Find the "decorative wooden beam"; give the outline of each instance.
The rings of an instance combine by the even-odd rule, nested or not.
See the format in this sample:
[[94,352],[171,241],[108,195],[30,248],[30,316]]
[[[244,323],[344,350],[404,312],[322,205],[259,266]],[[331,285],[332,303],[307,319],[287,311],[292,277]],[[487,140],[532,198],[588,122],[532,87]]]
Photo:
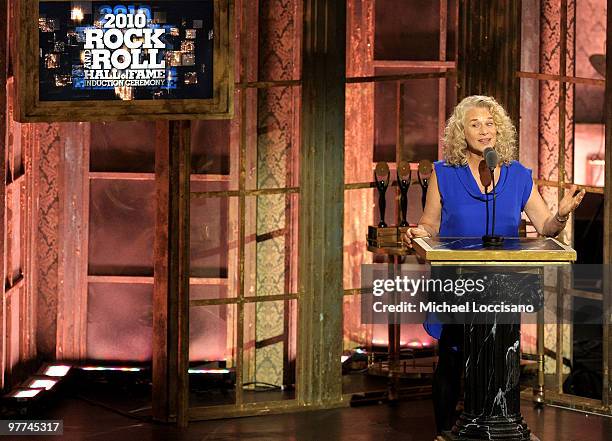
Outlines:
[[87,279],[89,223],[89,165],[90,123],[61,123],[60,128],[61,142],[58,178],[59,208],[58,256],[57,334],[56,353],[58,359],[82,360],[86,358],[87,314],[88,284]]
[[38,265],[36,253],[36,245],[39,221],[38,203],[39,199],[38,172],[37,150],[34,142],[25,142],[31,139],[32,130],[24,130],[22,126],[19,134],[21,143],[24,147],[22,151],[24,174],[14,182],[21,182],[25,191],[23,195],[24,225],[23,239],[25,245],[23,249],[23,265],[22,269],[24,276],[26,304],[25,308],[30,312],[27,318],[28,322],[25,328],[28,334],[27,341],[27,358],[36,364],[39,360],[37,335],[38,311],[36,307],[38,295],[38,280],[36,276]]
[[304,0],[304,16],[302,114],[302,133],[300,183],[300,202],[301,214],[299,230],[300,245],[299,256],[300,290],[297,389],[297,399],[300,404],[310,406],[339,404],[342,399],[341,355],[342,351],[343,291],[343,254],[344,174],[344,125],[346,66],[346,2],[327,0]]
[[456,75],[455,69],[451,68],[445,68],[445,70],[438,72],[432,72],[412,73],[392,75],[384,75],[364,76],[344,78],[347,84],[371,83],[376,82],[391,82],[420,79],[439,78],[449,78]]
[[[416,60],[374,60],[372,63],[375,68],[417,68],[440,69],[454,69],[457,64],[453,61],[446,61],[441,58],[445,56],[445,50],[446,40],[446,31],[444,28],[444,32],[440,32],[441,39],[440,40],[440,60],[424,60],[420,61]],[[440,16],[440,22],[441,26],[446,26],[446,12],[445,14]],[[441,0],[441,3],[445,2],[447,0]]]
[[[0,0],[0,163],[0,176],[2,177],[0,184],[0,220],[0,249],[4,251],[5,213],[5,187],[6,165],[5,157],[6,153],[6,123],[7,101],[6,89],[7,75],[8,43],[7,20],[8,22],[7,4],[7,0]],[[6,315],[4,289],[4,282],[1,289],[0,296],[0,388],[4,388],[4,375],[7,367],[6,348],[8,342],[6,338],[8,331],[6,324]],[[5,280],[4,270],[2,270],[2,280]],[[2,267],[5,268],[4,261]]]
[[543,80],[550,80],[573,84],[580,84],[596,86],[605,86],[605,80],[579,77],[572,77],[564,75],[544,74],[543,73],[518,71],[515,75],[519,78],[527,78]]
[[608,294],[604,296],[604,313],[603,332],[603,373],[602,404],[610,409],[612,402],[612,318],[610,314],[612,307],[612,298],[610,294],[610,285],[612,281],[610,266],[612,262],[612,203],[611,196],[612,174],[612,36],[612,0],[607,0],[607,22],[606,63],[605,118],[605,182],[604,203],[604,264],[605,284],[603,292]]
[[154,277],[142,276],[135,276],[113,275],[88,275],[87,278],[88,283],[98,283],[121,284],[127,284],[131,285],[136,284],[154,284]]
[[173,207],[170,225],[170,243],[177,246],[176,265],[171,265],[170,279],[172,283],[170,292],[171,298],[177,298],[177,344],[178,348],[177,369],[177,422],[180,427],[187,427],[189,415],[189,379],[188,375],[189,359],[189,297],[190,253],[190,177],[191,165],[190,134],[190,121],[171,121],[170,126],[170,148],[173,156],[170,163],[171,173],[171,203]]
[[[438,158],[442,158],[444,149],[443,142],[446,118],[447,96],[447,81],[441,78],[438,82]],[[447,37],[449,9],[449,0],[440,0],[440,11],[439,16],[440,20],[439,39],[439,62],[450,63],[456,68],[456,60],[451,62],[445,61],[447,57],[447,48],[448,38]]]
[[156,184],[156,214],[154,250],[153,324],[152,381],[152,412],[154,420],[165,421],[171,421],[176,404],[170,391],[176,389],[176,377],[169,376],[170,360],[171,353],[168,343],[170,332],[168,319],[169,315],[169,243],[170,182],[168,165],[170,152],[169,147],[169,122],[156,122],[155,180]]
[[171,122],[158,122],[156,128],[156,193],[157,201],[156,232],[154,246],[153,353],[153,416],[156,420],[167,421],[175,421],[181,426],[187,425],[188,407],[188,377],[189,337],[188,333],[189,299],[189,235],[190,141],[190,123],[185,121],[173,121]]
[[519,149],[519,161],[528,168],[532,169],[535,177],[539,176],[538,164],[539,150],[538,140],[539,136],[538,130],[539,118],[539,96],[540,82],[531,80],[521,80],[521,78],[535,79],[530,75],[539,75],[540,61],[540,0],[522,0],[521,35],[521,69],[526,72],[517,72],[521,86],[520,103],[520,110],[521,128],[518,141]]
[[519,121],[520,83],[515,74],[520,68],[520,45],[521,1],[517,0],[504,1],[500,0],[466,0],[459,3],[459,34],[458,100],[470,95],[489,95],[494,97],[506,110],[516,125]]
[[[89,177],[93,180],[115,180],[119,179],[123,180],[140,181],[155,181],[155,173],[143,173],[121,172],[90,172]],[[230,175],[207,174],[191,174],[191,182],[230,182]]]

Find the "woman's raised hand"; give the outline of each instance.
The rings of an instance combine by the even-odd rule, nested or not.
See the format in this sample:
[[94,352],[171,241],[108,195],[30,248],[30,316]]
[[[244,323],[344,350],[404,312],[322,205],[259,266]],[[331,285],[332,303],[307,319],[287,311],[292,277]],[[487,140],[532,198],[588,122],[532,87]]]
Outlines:
[[586,192],[583,188],[577,195],[573,196],[576,191],[577,187],[574,183],[567,191],[564,196],[560,202],[558,212],[559,216],[565,218],[578,207],[584,197]]
[[412,239],[422,237],[429,237],[430,235],[426,230],[420,227],[412,227],[407,229],[407,230],[401,237],[403,245],[409,248],[412,248]]

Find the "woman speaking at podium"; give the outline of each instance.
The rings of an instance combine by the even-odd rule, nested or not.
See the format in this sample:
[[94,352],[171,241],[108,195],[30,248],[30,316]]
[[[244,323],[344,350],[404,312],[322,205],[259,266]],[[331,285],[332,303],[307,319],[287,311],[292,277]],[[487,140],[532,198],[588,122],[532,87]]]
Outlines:
[[[426,205],[417,227],[408,229],[402,238],[405,245],[411,247],[411,239],[418,237],[479,237],[488,234],[486,200],[492,201],[492,194],[487,191],[491,185],[491,173],[483,158],[483,154],[487,148],[493,148],[497,154],[498,163],[493,172],[496,198],[495,233],[507,237],[518,237],[521,213],[525,212],[539,234],[547,236],[556,236],[564,229],[570,213],[579,205],[585,194],[584,189],[574,196],[576,186],[571,186],[561,201],[557,213],[552,214],[534,184],[531,171],[516,161],[516,131],[506,112],[491,96],[468,96],[457,105],[447,123],[444,138],[444,160],[435,163],[427,193]],[[455,410],[459,398],[461,373],[463,369],[463,325],[431,325],[425,327],[432,336],[439,339],[439,361],[434,376],[433,393],[434,409],[438,434],[451,429],[456,419]]]

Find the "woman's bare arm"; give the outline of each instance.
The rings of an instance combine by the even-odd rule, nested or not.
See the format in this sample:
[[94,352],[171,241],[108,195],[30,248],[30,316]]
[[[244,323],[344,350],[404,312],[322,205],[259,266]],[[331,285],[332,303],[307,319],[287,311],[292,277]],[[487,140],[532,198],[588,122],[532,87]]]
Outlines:
[[559,205],[559,209],[557,215],[552,215],[548,207],[538,191],[537,187],[534,182],[531,193],[524,210],[538,233],[541,235],[553,237],[558,235],[565,227],[566,223],[559,220],[567,217],[580,203],[584,197],[585,191],[583,190],[575,196],[576,186],[574,185],[567,190],[565,195]]

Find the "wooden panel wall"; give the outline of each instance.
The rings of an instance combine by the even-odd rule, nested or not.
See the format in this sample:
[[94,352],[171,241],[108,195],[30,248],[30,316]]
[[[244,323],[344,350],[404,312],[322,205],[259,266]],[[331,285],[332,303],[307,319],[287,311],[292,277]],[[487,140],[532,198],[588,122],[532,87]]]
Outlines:
[[520,83],[515,74],[520,69],[521,0],[466,0],[460,2],[458,77],[459,88],[458,99],[477,94],[493,96],[507,111],[514,123],[518,126],[520,96],[519,89]]

